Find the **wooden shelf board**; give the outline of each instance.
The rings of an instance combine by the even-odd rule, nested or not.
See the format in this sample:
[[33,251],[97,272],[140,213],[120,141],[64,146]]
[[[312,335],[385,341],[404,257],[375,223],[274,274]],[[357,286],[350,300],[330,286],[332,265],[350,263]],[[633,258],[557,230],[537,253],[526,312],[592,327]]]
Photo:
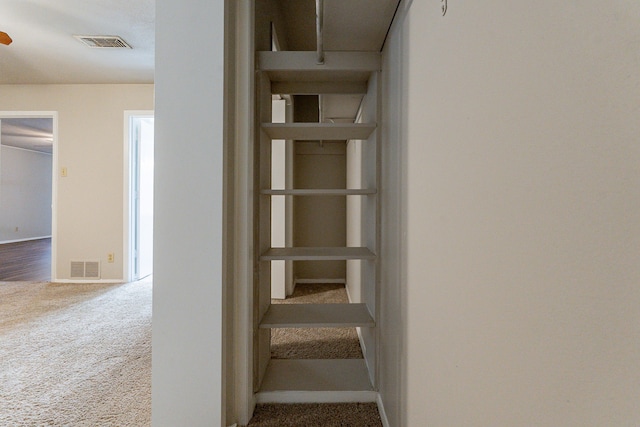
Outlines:
[[378,191],[374,189],[285,189],[287,190],[279,189],[263,189],[260,193],[267,195],[276,195],[283,196],[281,195],[304,196],[327,196],[370,195],[375,195]]
[[271,248],[260,256],[261,261],[282,260],[307,260],[311,261],[314,260],[318,261],[331,260],[347,260],[370,259],[375,259],[375,254],[366,247],[291,247],[287,248]]
[[[270,75],[271,81],[271,92],[274,94],[315,95],[322,94],[354,94],[363,95],[367,93],[367,80],[369,73],[342,77],[349,80],[315,81],[311,80],[309,76],[302,75],[302,76],[291,73],[288,76],[274,73]],[[282,81],[274,81],[274,77],[282,79]],[[299,81],[300,78],[303,78],[307,80]]]
[[366,123],[263,123],[262,128],[271,139],[296,140],[312,141],[319,140],[329,141],[354,140],[365,140],[372,134],[376,127],[376,124]]
[[262,328],[322,328],[331,327],[335,328],[344,327],[374,327],[375,323],[367,308],[366,304],[361,303],[347,304],[272,304],[262,319],[260,326]]
[[369,73],[381,70],[382,62],[382,55],[378,52],[356,51],[342,52],[326,51],[323,64],[317,64],[317,56],[315,51],[261,51],[256,53],[256,64],[258,69],[264,71],[272,73],[283,72],[292,72],[302,76],[306,73],[314,73],[314,79],[318,81],[317,73],[326,80],[333,80],[346,74],[353,75],[357,73]]
[[270,359],[268,366],[259,392],[362,392],[373,391],[365,361],[361,359],[327,359],[323,360],[311,359]]

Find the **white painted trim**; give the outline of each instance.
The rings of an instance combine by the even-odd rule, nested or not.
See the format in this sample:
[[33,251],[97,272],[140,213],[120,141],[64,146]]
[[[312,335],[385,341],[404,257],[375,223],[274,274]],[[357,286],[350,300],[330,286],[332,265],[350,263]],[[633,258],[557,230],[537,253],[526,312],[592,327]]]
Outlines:
[[235,130],[234,175],[228,179],[234,179],[234,187],[236,194],[234,210],[236,217],[234,240],[234,279],[235,283],[234,332],[234,345],[236,381],[235,388],[235,404],[237,420],[240,425],[247,425],[252,417],[256,403],[253,387],[253,314],[254,302],[253,289],[253,173],[254,109],[254,58],[255,54],[254,39],[254,0],[238,0],[236,4],[235,39],[235,70],[236,74],[235,89]]
[[55,283],[76,284],[123,284],[128,282],[121,280],[114,280],[110,279],[98,280],[95,279],[91,280],[77,280],[62,279],[58,280],[51,280]]
[[154,118],[154,110],[124,110],[123,143],[123,253],[123,265],[122,276],[125,281],[133,281],[133,273],[131,270],[131,256],[130,252],[131,244],[131,201],[130,187],[131,167],[130,163],[131,141],[131,120],[133,117]]
[[15,243],[22,242],[32,241],[51,238],[53,237],[50,235],[48,236],[44,236],[27,238],[11,240],[0,241],[0,245],[3,244]]
[[[294,184],[295,142],[291,140],[286,140],[285,145],[286,167],[285,188],[293,188]],[[294,220],[294,205],[292,197],[285,197],[285,218],[286,227],[285,234],[286,246],[291,247],[293,243],[294,232],[293,228]],[[292,295],[295,290],[294,271],[292,261],[285,261],[286,289],[286,296]],[[294,119],[293,97],[285,94],[286,106],[286,122],[291,123]]]
[[390,427],[390,426],[386,412],[384,406],[381,395],[378,393],[376,400],[377,405],[379,413],[383,426],[384,427]]
[[256,394],[258,404],[267,403],[344,403],[353,402],[370,403],[377,402],[378,397],[378,393],[374,391],[270,391],[266,392],[260,392]]
[[48,156],[52,156],[54,154],[36,150],[28,149],[20,147],[16,147],[8,145],[4,145],[2,146],[6,149],[11,149],[15,150],[26,151],[32,153],[40,154]]
[[58,194],[58,171],[59,167],[58,144],[58,111],[0,111],[0,118],[52,118],[53,122],[53,139],[52,144],[53,148],[52,159],[52,212],[51,237],[52,241],[51,256],[51,277],[53,281],[57,276],[57,216]]

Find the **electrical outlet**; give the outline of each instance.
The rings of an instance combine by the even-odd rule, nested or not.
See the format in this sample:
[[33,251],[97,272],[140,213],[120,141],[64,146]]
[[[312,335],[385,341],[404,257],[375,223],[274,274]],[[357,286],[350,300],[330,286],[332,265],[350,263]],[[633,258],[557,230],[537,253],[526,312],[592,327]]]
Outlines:
[[107,257],[108,263],[113,263],[115,258],[114,253],[109,253]]

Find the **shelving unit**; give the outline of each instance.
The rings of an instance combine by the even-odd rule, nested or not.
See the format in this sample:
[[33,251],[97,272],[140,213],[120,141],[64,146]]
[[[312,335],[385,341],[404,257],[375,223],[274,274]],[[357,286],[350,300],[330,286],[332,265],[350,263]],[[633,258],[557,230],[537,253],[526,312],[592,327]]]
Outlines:
[[261,255],[261,260],[266,261],[281,260],[306,261],[337,260],[371,260],[375,259],[375,255],[372,251],[365,247],[296,247],[294,248],[271,248]]
[[377,189],[287,189],[264,189],[260,192],[265,195],[280,196],[339,196],[362,195],[373,195],[377,194]]
[[335,141],[356,139],[361,140],[366,140],[376,128],[376,124],[330,123],[263,123],[262,128],[271,139],[281,139],[299,141],[313,141],[317,140],[326,141],[335,140]]
[[[381,54],[372,52],[325,52],[325,64],[317,64],[314,52],[283,52],[257,52],[256,105],[256,138],[254,154],[256,158],[255,181],[255,260],[254,365],[254,383],[257,402],[318,402],[375,401],[377,380],[376,365],[378,346],[376,319],[378,315],[379,275],[379,179],[380,146],[379,113],[379,73],[381,65]],[[271,199],[275,196],[300,197],[346,196],[362,198],[362,240],[359,244],[342,247],[271,247]],[[361,162],[365,170],[361,182],[346,188],[271,189],[271,141],[275,139],[298,141],[362,141]],[[344,304],[271,304],[271,260],[298,261],[315,261],[338,260],[355,263],[354,267],[361,270],[363,300]],[[365,359],[303,360],[279,360],[270,358],[270,328],[339,328],[358,327]],[[364,95],[368,108],[363,108],[358,123],[271,123],[271,100],[273,94],[357,94]]]

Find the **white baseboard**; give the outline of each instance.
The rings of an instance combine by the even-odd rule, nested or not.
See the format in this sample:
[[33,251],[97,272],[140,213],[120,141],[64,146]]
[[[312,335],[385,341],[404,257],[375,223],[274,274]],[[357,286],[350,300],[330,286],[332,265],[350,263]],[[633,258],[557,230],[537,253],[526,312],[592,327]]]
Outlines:
[[23,242],[47,239],[51,238],[53,236],[47,236],[35,237],[19,239],[11,240],[0,241],[0,244],[5,244]]
[[123,284],[128,282],[121,280],[98,279],[80,280],[61,279],[52,280],[52,283],[76,284]]
[[382,400],[381,395],[378,393],[376,401],[379,413],[383,426],[384,427],[390,427],[390,426]]

